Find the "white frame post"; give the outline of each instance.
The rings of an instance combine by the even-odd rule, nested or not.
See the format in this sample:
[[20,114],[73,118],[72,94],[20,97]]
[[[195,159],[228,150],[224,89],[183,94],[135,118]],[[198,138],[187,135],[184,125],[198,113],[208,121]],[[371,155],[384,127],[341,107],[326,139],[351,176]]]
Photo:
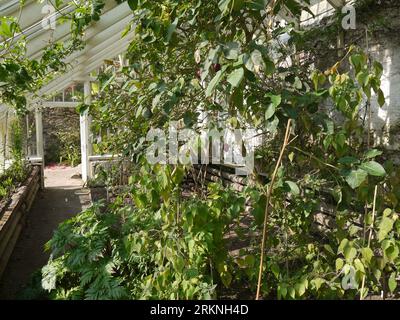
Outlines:
[[44,148],[43,127],[43,121],[42,110],[37,106],[36,105],[35,111],[35,115],[36,137],[36,143],[37,155],[41,160],[41,184],[42,190],[44,187],[44,168],[45,164],[44,155]]
[[[80,128],[81,150],[81,169],[82,179],[85,184],[91,176],[90,169],[90,165],[89,158],[91,154],[90,133],[90,122],[88,112],[86,109],[80,116]],[[84,82],[84,101],[88,106],[91,102],[91,82],[88,80]]]

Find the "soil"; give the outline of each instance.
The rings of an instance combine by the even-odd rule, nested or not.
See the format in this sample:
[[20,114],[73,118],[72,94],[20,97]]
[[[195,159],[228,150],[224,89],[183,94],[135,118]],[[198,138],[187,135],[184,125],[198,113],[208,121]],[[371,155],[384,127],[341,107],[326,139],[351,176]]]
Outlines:
[[26,286],[30,280],[33,273],[37,271],[47,263],[49,257],[49,253],[44,251],[44,245],[52,236],[54,231],[60,223],[72,217],[90,205],[91,202],[90,191],[84,188],[81,179],[71,178],[79,172],[79,168],[61,167],[53,166],[45,169],[45,189],[39,192],[34,203],[32,208],[27,217],[27,221],[18,240],[3,276],[0,280],[0,299],[15,299],[18,295]]

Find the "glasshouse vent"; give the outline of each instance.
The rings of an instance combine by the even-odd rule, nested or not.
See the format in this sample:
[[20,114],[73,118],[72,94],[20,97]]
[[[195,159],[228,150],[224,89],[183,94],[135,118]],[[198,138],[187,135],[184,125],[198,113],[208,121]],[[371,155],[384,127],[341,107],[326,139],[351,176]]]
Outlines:
[[[76,0],[72,1],[0,0],[0,299],[9,300],[391,300],[400,299],[400,1],[392,0],[158,0]],[[169,311],[157,305],[156,314]],[[236,312],[244,314],[245,304]]]

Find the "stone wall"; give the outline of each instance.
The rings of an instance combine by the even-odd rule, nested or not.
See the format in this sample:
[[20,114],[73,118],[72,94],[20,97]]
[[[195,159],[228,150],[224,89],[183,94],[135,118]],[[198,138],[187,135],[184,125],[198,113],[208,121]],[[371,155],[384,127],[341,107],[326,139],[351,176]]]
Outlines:
[[63,137],[67,140],[79,150],[80,150],[80,138],[79,115],[74,108],[48,108],[43,111],[43,125],[44,143],[45,163],[55,163],[59,162],[60,156],[62,153],[62,149],[67,147],[63,143]]
[[[371,105],[372,121],[372,128],[374,132],[374,142],[375,146],[382,146],[388,150],[395,151],[400,151],[400,1],[396,0],[379,0],[375,1],[363,0],[369,4],[358,7],[356,5],[356,30],[344,30],[344,43],[346,47],[352,44],[357,45],[367,52],[374,59],[382,63],[384,70],[381,87],[384,93],[386,99],[386,103],[381,109],[378,104],[376,96],[372,97]],[[313,44],[317,68],[324,70],[334,64],[338,59],[337,38],[338,32],[326,35],[324,32],[329,24],[330,19],[326,18],[321,21],[319,27],[322,32],[317,34]],[[339,121],[342,119],[333,112],[332,116]],[[366,104],[364,104],[361,110],[361,114],[365,113]],[[326,9],[322,5],[321,10]],[[359,4],[364,1],[358,1]]]

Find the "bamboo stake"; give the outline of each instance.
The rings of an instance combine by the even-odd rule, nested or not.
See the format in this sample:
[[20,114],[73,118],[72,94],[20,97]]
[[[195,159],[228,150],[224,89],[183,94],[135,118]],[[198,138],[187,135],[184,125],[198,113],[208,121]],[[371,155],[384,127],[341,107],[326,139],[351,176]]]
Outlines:
[[263,233],[261,247],[261,253],[259,270],[258,281],[257,287],[256,300],[259,300],[261,286],[264,255],[266,238],[267,228],[267,224],[269,213],[269,204],[271,195],[275,181],[277,173],[282,161],[285,150],[289,142],[289,138],[291,129],[291,119],[288,119],[286,129],[284,140],[281,148],[279,157],[274,170],[269,187],[268,186],[267,195],[265,213],[264,218],[263,229]]
[[[378,186],[375,186],[373,202],[372,218],[369,232],[368,241],[368,248],[370,247],[370,243],[371,241],[373,228],[375,215],[376,204],[377,190]],[[363,300],[363,294],[365,283],[365,277],[366,279],[365,273],[362,280],[362,283],[360,295],[360,300]]]

